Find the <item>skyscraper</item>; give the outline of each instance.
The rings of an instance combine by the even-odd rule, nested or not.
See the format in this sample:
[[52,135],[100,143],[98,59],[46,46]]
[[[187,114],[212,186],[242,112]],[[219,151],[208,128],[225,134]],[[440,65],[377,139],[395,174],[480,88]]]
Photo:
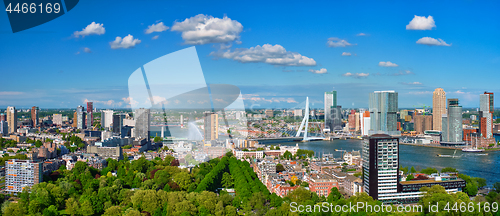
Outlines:
[[135,123],[135,127],[134,132],[137,139],[146,138],[148,141],[150,138],[150,110],[148,109],[140,108],[135,110],[134,117],[136,122]]
[[76,122],[77,129],[85,129],[86,126],[85,121],[86,118],[84,117],[86,116],[84,110],[83,106],[78,106],[76,111],[77,115]]
[[208,112],[204,112],[204,139],[205,141],[216,140],[218,139],[218,114],[216,114],[212,112],[206,111]]
[[8,129],[8,125],[7,121],[3,120],[0,120],[0,134],[3,135],[7,135],[9,133]]
[[369,100],[370,122],[370,129],[369,134],[375,134],[380,133],[392,135],[398,135],[401,133],[397,129],[397,123],[398,101],[398,93],[394,91],[377,91],[370,93]]
[[493,116],[494,108],[493,103],[494,99],[493,94],[494,93],[484,92],[485,93],[480,95],[480,108],[479,112],[480,122],[479,127],[481,136],[487,139],[492,138],[493,136],[492,132],[493,126]]
[[442,115],[442,142],[462,142],[462,106],[459,105],[459,100],[455,98],[453,99],[448,99],[448,105],[447,114]]
[[432,129],[435,130],[442,131],[442,122],[441,117],[442,119],[443,114],[446,114],[446,95],[445,91],[441,88],[436,88],[434,92],[433,93],[433,108],[432,106],[433,112],[433,116],[432,125],[433,123]]
[[433,124],[433,116],[429,115],[415,114],[414,119],[414,128],[418,135],[419,134],[425,134],[423,133],[427,130],[432,130]]
[[101,112],[101,127],[106,128],[104,129],[109,130],[111,128],[113,121],[113,115],[114,111],[112,110],[104,110],[102,111]]
[[32,125],[33,127],[37,127],[39,124],[39,108],[35,106],[34,105],[31,109],[31,117]]
[[118,134],[122,133],[121,132],[121,128],[123,127],[123,121],[125,117],[125,115],[121,113],[118,113],[113,115],[112,128],[113,133]]
[[86,122],[87,128],[92,128],[93,124],[93,102],[87,102],[87,117]]
[[332,91],[330,92],[325,92],[324,95],[324,120],[328,127],[330,127],[331,131],[333,131],[332,122],[333,122],[333,118],[331,109],[333,108],[337,108],[337,91]]
[[375,199],[379,199],[381,200],[388,199],[398,192],[399,177],[399,159],[398,155],[399,145],[399,138],[394,138],[385,134],[375,134],[370,136],[368,141],[364,141],[362,152],[363,162],[363,171],[364,175],[363,180],[363,191]]
[[11,107],[9,106],[6,111],[7,113],[7,121],[8,125],[9,133],[13,133],[17,132],[17,111],[15,107]]

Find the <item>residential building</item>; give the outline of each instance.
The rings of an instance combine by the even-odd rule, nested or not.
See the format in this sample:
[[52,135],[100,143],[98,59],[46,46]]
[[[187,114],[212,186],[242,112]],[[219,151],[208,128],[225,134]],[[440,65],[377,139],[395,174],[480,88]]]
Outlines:
[[5,114],[4,113],[0,113],[0,121],[7,121],[7,118]]
[[441,88],[436,88],[434,92],[433,93],[433,105],[432,109],[433,113],[432,118],[433,116],[432,125],[433,123],[432,130],[442,131],[442,119],[443,114],[446,114],[446,92]]
[[204,112],[204,140],[206,141],[217,140],[218,138],[218,114],[212,113],[214,112],[210,112],[206,111],[208,112]]
[[398,135],[401,133],[397,129],[397,123],[398,101],[398,93],[394,91],[377,91],[370,93],[369,100],[370,122],[370,129],[369,134],[375,134],[382,133],[392,135]]
[[114,147],[106,147],[90,146],[91,145],[87,146],[87,153],[93,154],[97,154],[99,157],[108,158],[112,158],[118,160],[124,159],[123,158],[122,149],[120,146]]
[[17,111],[15,107],[8,106],[6,111],[7,115],[7,117],[8,129],[9,133],[13,133],[17,132]]
[[365,112],[360,113],[360,119],[361,125],[360,129],[362,137],[363,136],[368,136],[368,135],[370,128],[370,123],[371,119],[370,116],[370,112],[368,111],[363,111]]
[[363,182],[363,191],[375,199],[383,200],[387,198],[387,196],[398,192],[397,189],[399,181],[399,138],[394,138],[386,134],[374,134],[369,137],[369,140],[364,141],[363,148],[363,171],[364,175]]
[[433,124],[433,117],[432,115],[416,114],[415,113],[414,120],[414,130],[415,130],[417,134],[424,134],[424,132],[428,130],[432,130]]
[[151,119],[150,110],[148,109],[140,108],[135,110],[134,116],[135,120],[135,128],[134,133],[136,137],[140,139],[143,138],[147,139],[149,142],[150,136],[150,117]]
[[52,118],[53,124],[60,126],[62,126],[63,122],[62,114],[53,114],[53,120]]
[[459,105],[459,100],[455,98],[453,99],[448,99],[448,103],[447,114],[443,115],[442,120],[442,141],[449,143],[457,143],[462,142],[463,131],[462,130],[462,106]]
[[265,110],[265,114],[267,118],[271,118],[274,117],[274,112],[271,108],[270,110]]
[[114,111],[112,110],[104,110],[102,111],[101,112],[101,127],[107,130],[110,130],[113,124],[113,117]]
[[21,193],[23,189],[27,187],[31,187],[35,184],[37,184],[43,181],[43,167],[42,162],[36,162],[29,160],[24,160],[12,159],[6,162],[6,170],[5,187],[5,191],[12,194],[16,194]]
[[85,121],[86,117],[86,112],[85,114],[83,106],[78,106],[76,111],[77,115],[76,122],[77,129],[85,129],[86,127]]
[[325,174],[312,174],[310,178],[309,179],[309,189],[310,191],[315,193],[319,196],[323,196],[327,197],[331,191],[331,189],[335,187],[339,190],[339,185],[336,179],[332,176]]
[[87,112],[86,127],[88,128],[92,128],[93,124],[93,102],[87,102]]
[[37,127],[40,124],[39,119],[39,108],[35,106],[34,105],[31,109],[31,119],[32,125],[33,127]]

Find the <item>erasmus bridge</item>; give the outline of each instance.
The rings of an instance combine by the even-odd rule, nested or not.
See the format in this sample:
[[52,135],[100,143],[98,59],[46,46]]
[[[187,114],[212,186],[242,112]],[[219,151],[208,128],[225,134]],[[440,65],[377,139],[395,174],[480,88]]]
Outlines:
[[296,137],[300,137],[302,132],[303,136],[303,141],[307,142],[308,141],[322,140],[326,138],[322,137],[320,137],[308,136],[309,118],[310,111],[309,110],[309,101],[307,96],[306,100],[305,109],[305,114],[300,126],[295,136]]

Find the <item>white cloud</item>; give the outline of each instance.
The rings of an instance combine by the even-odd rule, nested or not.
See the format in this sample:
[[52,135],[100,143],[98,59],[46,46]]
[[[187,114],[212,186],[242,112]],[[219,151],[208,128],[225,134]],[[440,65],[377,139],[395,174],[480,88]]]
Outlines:
[[101,35],[105,33],[105,29],[103,26],[103,24],[93,22],[90,24],[81,31],[75,31],[74,33],[74,37],[78,38],[80,36],[84,37],[90,35]]
[[278,98],[273,97],[271,98],[260,97],[259,95],[255,94],[247,94],[243,95],[243,100],[247,100],[255,102],[262,102],[275,103],[279,103],[283,102],[288,103],[299,103],[293,98],[286,98],[282,97]]
[[430,30],[435,27],[436,27],[435,22],[432,16],[428,16],[427,18],[424,16],[419,16],[415,15],[414,17],[406,27],[407,30]]
[[418,82],[400,82],[400,84],[407,85],[422,85],[422,83]]
[[181,22],[175,22],[170,31],[175,31],[182,32],[182,37],[186,44],[198,45],[212,43],[220,43],[231,42],[237,40],[239,40],[241,31],[243,30],[242,24],[235,20],[232,20],[226,16],[221,19],[210,16],[200,14],[190,18],[188,18]]
[[150,34],[154,32],[161,32],[165,31],[169,29],[169,27],[165,26],[163,22],[161,22],[159,23],[150,25],[145,31],[146,34]]
[[323,74],[327,73],[327,69],[323,68],[322,68],[319,70],[310,69],[309,72],[317,74]]
[[451,44],[447,44],[444,40],[438,38],[438,39],[433,38],[429,37],[424,37],[420,39],[415,43],[420,44],[422,44],[432,46],[451,46]]
[[414,74],[413,72],[409,70],[404,70],[406,71],[400,71],[396,73],[391,74],[391,75],[396,76],[405,75],[409,75]]
[[123,38],[123,39],[120,37],[116,37],[116,39],[112,42],[110,42],[110,45],[112,49],[116,49],[125,48],[123,49],[133,48],[133,47],[141,42],[142,41],[138,39],[134,39],[132,35],[129,34],[129,35]]
[[353,74],[353,73],[348,72],[344,74],[341,75],[344,76],[348,77],[361,78],[368,77],[369,75],[369,73],[357,73]]
[[86,47],[84,49],[85,54],[86,53],[91,53],[92,52],[90,48]]
[[23,92],[7,91],[0,91],[0,96],[7,96],[20,95],[24,94]]
[[432,93],[434,92],[428,91],[419,91],[415,92],[408,92],[408,94],[419,95],[433,94]]
[[352,44],[351,44],[345,40],[339,38],[333,37],[328,39],[327,44],[330,47],[344,47],[354,45]]
[[380,63],[379,61],[379,66],[384,67],[397,67],[398,65],[389,61],[385,62],[381,61]]
[[351,56],[351,53],[349,52],[344,52],[343,51],[342,56]]
[[368,35],[364,33],[360,33],[355,36],[366,36]]
[[157,36],[153,36],[152,39],[153,40],[155,40],[159,38],[159,35],[155,35]]
[[235,60],[242,63],[260,62],[267,63],[272,65],[295,66],[315,66],[317,62],[313,59],[307,57],[295,52],[288,51],[280,45],[276,44],[276,45],[265,44],[261,46],[259,45],[249,48],[242,48],[234,49],[233,51],[229,50],[225,51],[213,52],[210,55],[222,58],[231,59]]
[[458,90],[452,93],[459,94],[465,94],[465,92]]

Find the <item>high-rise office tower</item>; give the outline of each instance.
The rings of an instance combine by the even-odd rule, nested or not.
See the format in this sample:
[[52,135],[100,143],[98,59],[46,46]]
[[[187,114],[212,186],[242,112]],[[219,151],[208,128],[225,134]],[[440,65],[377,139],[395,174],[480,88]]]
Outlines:
[[112,110],[104,110],[102,111],[101,112],[101,127],[106,128],[104,129],[109,130],[111,128],[113,121],[113,117],[114,111]]
[[7,121],[3,120],[0,120],[0,134],[3,135],[7,135],[9,133],[8,129],[8,125]]
[[32,125],[33,127],[37,127],[38,126],[40,122],[39,121],[39,108],[35,106],[34,105],[31,109],[31,117]]
[[401,133],[397,129],[397,123],[398,101],[398,93],[394,91],[376,91],[369,95],[370,126],[369,134],[375,134],[380,133],[392,135],[398,135]]
[[112,129],[113,133],[118,134],[122,133],[121,132],[121,128],[123,127],[123,121],[125,117],[125,115],[121,113],[118,113],[113,115],[112,125]]
[[85,129],[86,127],[85,121],[86,119],[86,112],[85,114],[83,106],[78,106],[76,111],[77,115],[76,122],[77,120],[76,127],[77,125],[77,129]]
[[386,134],[375,134],[370,136],[368,140],[364,141],[362,152],[363,162],[363,171],[364,175],[363,180],[363,188],[366,193],[375,199],[383,200],[388,199],[396,193],[398,192],[399,174],[399,159],[398,155],[399,147],[399,138],[394,138]]
[[462,142],[462,131],[463,133],[462,124],[462,106],[459,105],[459,100],[455,98],[453,99],[448,99],[447,102],[448,106],[447,113],[442,116],[442,142]]
[[218,114],[216,114],[212,112],[206,111],[208,112],[204,112],[204,137],[205,141],[216,140],[218,139]]
[[9,133],[13,133],[17,132],[17,111],[15,107],[11,107],[9,106],[6,111],[7,113],[7,121],[8,125]]
[[324,118],[326,126],[330,127],[330,130],[333,131],[334,129],[334,127],[333,122],[336,114],[334,113],[332,113],[332,108],[335,109],[337,108],[337,91],[333,91],[329,92],[325,92],[324,95]]
[[77,112],[74,112],[73,119],[72,127],[75,128],[77,128],[77,121],[78,123],[77,119],[78,117]]
[[432,130],[435,130],[442,131],[442,122],[441,117],[442,119],[443,114],[446,114],[446,95],[445,91],[441,88],[436,88],[434,92],[433,93],[433,105],[432,109],[433,111]]
[[7,121],[7,118],[5,114],[4,113],[0,113],[0,121]]
[[493,104],[494,100],[493,93],[487,92],[483,92],[485,93],[480,95],[480,108],[479,112],[480,122],[479,127],[481,136],[487,139],[492,138],[493,136],[492,132],[493,128],[493,116],[494,108]]
[[150,110],[148,109],[140,108],[135,110],[134,117],[136,122],[135,123],[135,136],[140,139],[145,137],[148,141],[150,138]]
[[87,117],[86,122],[87,128],[92,128],[93,124],[93,102],[87,102]]

